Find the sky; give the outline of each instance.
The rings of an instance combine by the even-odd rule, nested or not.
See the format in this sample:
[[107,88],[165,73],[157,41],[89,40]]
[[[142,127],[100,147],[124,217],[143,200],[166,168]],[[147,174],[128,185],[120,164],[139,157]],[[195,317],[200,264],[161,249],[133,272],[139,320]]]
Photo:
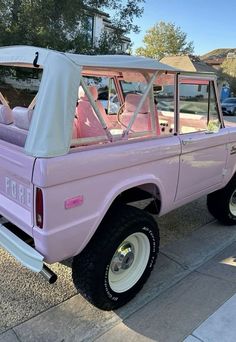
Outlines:
[[236,0],[152,0],[146,0],[144,7],[144,12],[141,18],[137,18],[135,22],[140,28],[140,34],[130,34],[129,36],[133,44],[133,53],[135,49],[143,45],[142,41],[146,31],[160,21],[171,22],[180,27],[183,32],[187,33],[187,41],[193,41],[195,55],[202,55],[214,49],[221,48],[236,48]]

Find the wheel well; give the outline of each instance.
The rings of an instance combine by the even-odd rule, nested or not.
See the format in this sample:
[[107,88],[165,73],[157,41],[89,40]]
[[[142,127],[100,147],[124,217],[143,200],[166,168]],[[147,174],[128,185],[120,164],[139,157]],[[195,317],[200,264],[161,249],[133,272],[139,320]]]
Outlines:
[[148,199],[152,199],[161,203],[161,199],[160,192],[158,188],[155,184],[149,183],[148,184],[144,184],[134,187],[128,189],[119,194],[113,202],[111,206],[113,207],[114,205],[119,204],[124,204],[141,201]]
[[152,214],[158,214],[160,210],[161,202],[161,197],[159,189],[155,184],[149,183],[148,184],[144,184],[127,189],[119,194],[113,201],[107,211],[91,239],[84,248],[88,248],[93,241],[101,231],[103,228],[103,223],[117,211],[117,207],[127,204],[132,204],[132,202],[136,202],[141,201],[147,199],[154,199],[142,210],[144,210]]

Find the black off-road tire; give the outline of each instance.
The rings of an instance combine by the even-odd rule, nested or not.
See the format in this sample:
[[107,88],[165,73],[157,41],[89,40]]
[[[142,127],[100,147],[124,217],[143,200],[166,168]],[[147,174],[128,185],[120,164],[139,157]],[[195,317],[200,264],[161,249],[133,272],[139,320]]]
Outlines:
[[[148,278],[154,266],[159,249],[159,233],[157,225],[153,218],[148,214],[139,209],[126,205],[119,205],[114,208],[107,214],[97,232],[83,251],[78,255],[74,257],[72,265],[72,276],[74,284],[78,291],[91,303],[98,308],[105,310],[111,310],[116,309],[122,306],[132,299],[140,290]],[[131,262],[130,270],[134,269],[137,264],[135,260],[140,260],[139,264],[146,260],[143,265],[140,265],[145,268],[135,281],[130,288],[125,288],[121,291],[114,289],[114,285],[110,282],[112,269],[111,262],[116,252],[119,255],[118,247],[123,246],[129,241],[136,237],[146,242],[143,244],[149,248],[138,247],[139,253],[143,249],[146,253],[144,258],[134,259],[133,261],[127,252],[127,264]],[[126,251],[133,251],[132,247]],[[127,272],[122,269],[118,272]]]
[[[207,204],[209,212],[217,219],[222,223],[226,225],[236,225],[236,176],[234,176],[231,180],[224,188],[217,191],[208,195],[207,198]],[[235,201],[235,210],[232,210],[234,203]]]

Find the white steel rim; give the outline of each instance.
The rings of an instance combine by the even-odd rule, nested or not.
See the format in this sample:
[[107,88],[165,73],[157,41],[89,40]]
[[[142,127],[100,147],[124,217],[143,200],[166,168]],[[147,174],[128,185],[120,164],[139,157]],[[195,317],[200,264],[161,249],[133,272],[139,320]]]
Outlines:
[[232,214],[232,215],[236,216],[236,190],[235,190],[232,195],[230,199],[229,207],[230,211]]
[[143,274],[147,266],[150,254],[150,243],[148,237],[143,233],[139,232],[130,235],[122,242],[114,254],[109,267],[108,275],[108,279],[109,285],[112,290],[117,293],[122,293],[127,291],[133,287],[136,284]]

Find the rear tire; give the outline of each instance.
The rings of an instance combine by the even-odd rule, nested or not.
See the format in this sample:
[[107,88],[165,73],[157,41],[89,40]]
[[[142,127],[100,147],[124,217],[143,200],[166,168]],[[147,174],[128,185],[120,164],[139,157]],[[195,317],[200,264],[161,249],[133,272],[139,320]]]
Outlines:
[[226,225],[235,225],[236,223],[236,177],[234,176],[231,180],[224,188],[217,191],[213,193],[208,195],[207,200],[207,204],[209,212],[217,219],[221,222]]
[[153,218],[148,214],[139,209],[126,205],[121,205],[114,208],[105,218],[101,224],[98,231],[83,251],[73,259],[72,268],[72,275],[75,286],[78,290],[90,303],[99,308],[105,310],[112,310],[120,307],[132,299],[139,291],[143,286],[150,274],[155,263],[159,248],[159,234],[157,225]]

